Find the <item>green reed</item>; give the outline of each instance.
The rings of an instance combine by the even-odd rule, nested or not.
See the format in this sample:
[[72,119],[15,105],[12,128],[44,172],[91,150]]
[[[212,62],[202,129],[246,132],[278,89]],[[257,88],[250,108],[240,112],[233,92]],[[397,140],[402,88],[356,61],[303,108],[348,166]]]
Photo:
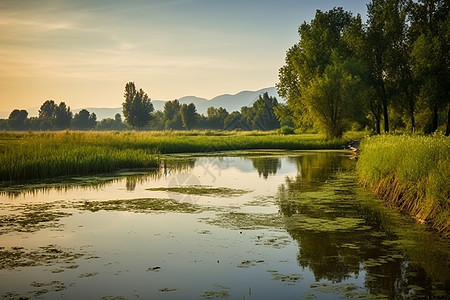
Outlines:
[[445,236],[450,236],[450,138],[441,136],[388,136],[367,137],[362,144],[362,151],[357,166],[358,177],[361,183],[371,189],[389,204],[398,207],[407,212],[422,222],[428,222]]
[[158,154],[208,152],[234,150],[269,149],[304,150],[315,149],[343,149],[344,140],[326,140],[323,136],[314,134],[296,135],[280,135],[275,132],[258,132],[188,131],[142,132],[129,131],[121,132],[100,132],[61,131],[57,132],[0,132],[0,181],[7,181],[50,178],[65,175],[79,175],[109,172],[121,169],[140,168],[156,168],[159,164]]

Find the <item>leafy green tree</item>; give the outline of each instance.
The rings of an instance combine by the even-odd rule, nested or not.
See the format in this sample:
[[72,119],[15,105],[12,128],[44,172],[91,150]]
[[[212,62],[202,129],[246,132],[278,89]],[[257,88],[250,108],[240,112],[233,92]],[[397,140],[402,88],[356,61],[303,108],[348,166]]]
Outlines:
[[[279,82],[277,86],[280,95],[287,98],[289,108],[293,111],[296,124],[306,126],[312,124],[330,137],[340,136],[346,127],[349,120],[357,115],[349,116],[350,112],[355,114],[352,105],[356,104],[361,108],[363,103],[356,103],[358,93],[352,95],[349,91],[357,92],[355,87],[361,84],[360,76],[356,75],[362,71],[353,58],[354,54],[350,49],[343,33],[350,28],[355,21],[351,14],[340,8],[335,8],[327,12],[317,11],[314,19],[309,23],[303,23],[299,28],[300,41],[288,50],[286,57],[286,65],[281,68],[279,74]],[[352,74],[357,69],[357,74]]]
[[320,131],[326,134],[328,138],[333,138],[342,136],[343,132],[348,129],[354,117],[361,113],[353,110],[360,108],[359,98],[359,91],[361,86],[361,82],[358,76],[353,75],[344,64],[336,62],[326,68],[322,76],[317,76],[311,81],[309,86],[303,90],[303,100],[308,110],[312,115],[315,127]]
[[162,111],[158,110],[157,110],[153,112],[152,117],[152,118],[149,124],[151,129],[154,130],[164,130],[165,128],[165,123],[164,114]]
[[225,108],[221,107],[218,108],[210,107],[207,110],[207,115],[206,119],[208,127],[208,128],[215,129],[223,129],[225,120],[228,116],[229,114]]
[[195,105],[192,103],[188,104],[190,105],[186,104],[181,105],[180,110],[181,118],[183,126],[185,129],[189,130],[193,129],[196,124],[197,120],[197,114]]
[[38,112],[38,117],[41,119],[51,120],[54,118],[54,114],[56,106],[57,106],[54,101],[55,100],[46,100],[41,106]]
[[70,107],[66,106],[65,102],[60,102],[60,104],[56,106],[55,106],[53,122],[53,127],[56,129],[65,129],[69,128],[71,123],[72,117],[72,112],[70,111]]
[[[234,111],[227,116],[224,121],[224,130],[234,130],[238,129],[245,130],[251,130],[251,126],[245,121],[245,119],[239,111]],[[241,108],[244,109],[244,108],[245,107]]]
[[129,128],[127,125],[122,122],[121,114],[117,113],[114,118],[107,118],[103,119],[97,123],[96,129],[99,130],[124,130]]
[[167,101],[164,106],[164,111],[165,129],[167,130],[172,129],[179,130],[183,128],[180,111],[180,104],[178,100],[175,100],[171,101]]
[[46,100],[41,106],[39,110],[39,116],[41,129],[45,130],[52,129],[65,129],[70,127],[70,123],[72,118],[72,113],[65,103],[66,102],[62,102],[58,105],[52,100]]
[[275,118],[274,110],[278,103],[275,97],[269,96],[267,92],[260,96],[253,104],[251,108],[243,107],[241,110],[242,115],[251,126],[255,130],[272,130],[280,127],[280,125],[276,117]]
[[82,109],[81,111],[74,115],[71,125],[72,125],[72,128],[76,129],[85,130],[89,130],[95,128],[97,124],[97,119],[95,113],[89,113],[86,109]]
[[280,126],[284,126],[293,127],[295,126],[293,118],[293,114],[291,110],[287,104],[279,103],[274,108],[274,114],[280,124]]
[[15,130],[22,130],[26,129],[28,113],[26,110],[22,110],[14,109],[10,114],[8,120],[8,124],[10,129]]
[[[419,87],[419,91],[418,95],[419,101],[426,103],[427,107],[431,112],[430,128],[429,131],[433,132],[437,130],[439,122],[439,112],[445,110],[448,124],[448,117],[450,113],[449,88],[450,84],[450,60],[448,59],[450,50],[449,33],[450,24],[449,11],[450,2],[439,0],[422,0],[412,4],[411,23],[411,35],[414,40],[411,53],[411,61],[414,77]],[[448,135],[450,129],[446,129]]]
[[145,92],[141,89],[138,91],[136,90],[134,82],[128,82],[125,87],[125,94],[124,92],[125,101],[122,105],[123,107],[123,112],[126,122],[134,128],[136,127],[140,130],[144,126],[148,124],[151,119],[151,114],[154,109],[151,100]]

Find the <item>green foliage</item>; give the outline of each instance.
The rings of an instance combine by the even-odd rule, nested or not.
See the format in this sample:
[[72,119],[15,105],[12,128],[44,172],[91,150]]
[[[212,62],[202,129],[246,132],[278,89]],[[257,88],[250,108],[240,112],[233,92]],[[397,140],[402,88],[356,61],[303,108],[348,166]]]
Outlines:
[[195,125],[197,122],[197,114],[195,105],[192,103],[188,104],[190,105],[186,104],[181,105],[180,109],[180,113],[182,122],[184,128],[188,130],[193,129]]
[[354,64],[350,59],[342,63],[336,62],[326,67],[323,75],[319,75],[312,79],[309,85],[303,89],[303,95],[302,99],[307,109],[311,114],[313,118],[315,126],[329,138],[341,137],[345,130],[349,129],[352,119],[357,117],[360,112],[354,112],[355,108],[360,108],[358,101],[359,92],[362,85],[358,76],[354,76],[349,70],[349,65]]
[[[448,88],[450,81],[448,53],[450,49],[448,39],[449,17],[449,1],[433,0],[410,1],[404,0],[372,0],[367,6],[367,21],[364,25],[360,16],[352,17],[351,13],[338,8],[325,12],[318,10],[314,18],[308,23],[303,23],[299,28],[300,40],[289,49],[286,54],[285,65],[279,69],[279,82],[276,86],[280,95],[287,99],[297,127],[307,129],[312,125],[324,131],[324,123],[331,123],[317,116],[317,112],[311,111],[311,100],[323,102],[333,106],[339,97],[330,97],[324,90],[332,91],[332,87],[324,82],[324,74],[329,67],[335,65],[336,61],[357,60],[361,69],[348,72],[354,76],[358,76],[362,84],[357,95],[360,112],[354,112],[353,120],[363,128],[367,125],[372,125],[377,133],[381,133],[382,129],[381,122],[385,132],[389,132],[392,122],[393,127],[400,125],[413,131],[426,128],[426,132],[435,132],[444,119],[447,119],[446,133],[450,135],[450,103],[448,99]],[[342,129],[338,128],[327,134],[339,135]],[[424,122],[424,117],[430,118],[428,122]],[[418,115],[421,122],[416,124]]]
[[222,129],[224,128],[225,120],[228,116],[229,114],[226,109],[225,109],[221,107],[219,108],[209,107],[207,110],[207,115],[208,127],[212,129]]
[[287,126],[282,126],[279,130],[280,134],[286,135],[295,134],[295,129],[293,127]]
[[143,127],[148,124],[151,119],[151,113],[154,109],[150,99],[146,93],[141,89],[138,91],[136,90],[134,82],[130,82],[126,84],[124,98],[125,96],[125,102],[122,104],[123,108],[123,112],[126,122],[130,125],[139,129]]
[[299,33],[301,37],[299,43],[293,46],[288,52],[286,58],[286,64],[280,71],[279,77],[280,82],[277,86],[281,96],[287,96],[289,108],[294,112],[294,117],[300,120],[297,125],[307,126],[312,123],[318,129],[330,138],[340,137],[347,126],[348,120],[357,114],[350,115],[351,108],[355,107],[356,97],[359,93],[354,94],[349,91],[358,92],[356,86],[360,80],[353,76],[352,68],[348,67],[350,59],[350,53],[342,37],[343,33],[352,23],[351,13],[345,12],[339,7],[324,13],[318,10],[315,17],[309,24],[305,22],[300,26]]
[[357,166],[358,175],[362,183],[372,189],[387,202],[400,207],[420,220],[429,222],[446,236],[450,233],[450,184],[448,180],[450,176],[450,139],[440,136],[379,136],[365,139],[362,144],[362,151]]
[[53,122],[54,129],[66,129],[70,127],[70,125],[72,118],[72,112],[70,111],[70,107],[66,106],[65,102],[61,102],[59,105],[55,106]]
[[167,130],[172,129],[179,130],[183,128],[180,111],[180,104],[178,100],[172,100],[174,101],[169,101],[165,103],[164,107],[164,111],[165,129]]
[[253,104],[251,108],[243,107],[241,110],[243,116],[246,120],[249,125],[250,123],[253,130],[271,130],[281,127],[274,113],[275,108],[278,104],[277,99],[268,95],[268,93],[264,93],[264,94],[259,96],[259,97]]
[[22,130],[26,129],[26,124],[28,113],[26,110],[22,110],[14,109],[9,116],[8,121],[9,128],[13,130]]
[[53,100],[46,100],[41,106],[39,110],[39,125],[41,130],[60,129],[66,129],[70,127],[70,123],[72,118],[72,112],[70,111],[70,107],[66,106],[65,102],[61,102],[58,106]]
[[96,116],[95,113],[89,113],[86,109],[82,109],[79,113],[75,114],[74,118],[72,120],[71,127],[74,129],[87,130],[95,128],[97,124]]
[[114,119],[110,118],[106,118],[97,123],[96,130],[121,130],[130,129],[127,125],[122,122],[121,115],[117,112]]

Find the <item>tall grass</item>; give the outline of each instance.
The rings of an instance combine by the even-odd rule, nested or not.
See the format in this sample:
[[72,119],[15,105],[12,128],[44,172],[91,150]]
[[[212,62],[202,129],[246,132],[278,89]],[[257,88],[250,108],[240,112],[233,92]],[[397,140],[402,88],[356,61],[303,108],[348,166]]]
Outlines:
[[357,166],[357,171],[360,182],[371,189],[389,204],[400,208],[413,216],[420,221],[429,223],[446,237],[450,236],[450,138],[441,136],[379,136],[364,139],[362,143],[362,151]]
[[321,149],[341,149],[345,143],[344,140],[325,140],[324,136],[314,134],[296,135],[280,135],[273,132],[238,132],[200,131],[136,132],[132,131],[120,132],[97,132],[63,131],[59,132],[0,132],[0,181],[10,181],[26,179],[40,179],[64,175],[87,174],[112,171],[125,168],[145,168],[158,166],[158,154],[223,151],[230,150],[265,149],[281,149],[298,150]]
[[56,133],[1,134],[0,135],[0,181],[11,181],[29,179],[41,179],[67,175],[80,175],[107,172],[128,168],[155,168],[159,165],[158,158],[153,149],[145,149],[118,147],[108,142],[107,138],[103,139],[87,134],[76,134],[69,132],[60,132]]

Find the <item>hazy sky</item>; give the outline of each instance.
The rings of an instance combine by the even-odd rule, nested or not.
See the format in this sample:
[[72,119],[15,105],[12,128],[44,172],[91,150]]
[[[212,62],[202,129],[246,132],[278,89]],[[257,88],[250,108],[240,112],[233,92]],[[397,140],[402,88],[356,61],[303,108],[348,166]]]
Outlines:
[[305,21],[309,22],[314,16],[316,9],[326,11],[336,6],[365,16],[368,1],[350,0],[147,0],[0,0],[0,111],[11,111],[16,108],[25,109],[39,106],[46,100],[64,101],[73,108],[92,107],[121,107],[125,84],[133,80],[138,88],[143,88],[152,99],[171,100],[184,96],[192,95],[208,99],[224,93],[233,94],[243,90],[256,90],[272,86],[278,81],[278,69],[283,65],[286,50],[299,40],[298,26]]

